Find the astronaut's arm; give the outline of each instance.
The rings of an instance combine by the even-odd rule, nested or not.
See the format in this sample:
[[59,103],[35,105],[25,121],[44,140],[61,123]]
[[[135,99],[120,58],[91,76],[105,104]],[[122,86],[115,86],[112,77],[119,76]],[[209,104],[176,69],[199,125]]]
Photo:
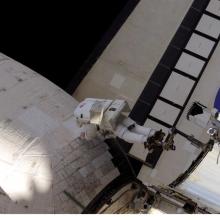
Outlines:
[[135,124],[131,126],[127,127],[123,124],[119,124],[116,129],[115,131],[115,135],[129,143],[137,143],[144,144],[145,148],[148,148],[149,151],[151,151],[156,147],[161,147],[165,150],[175,150],[174,141],[173,142],[174,135],[172,132],[168,135],[165,141],[163,141],[165,134],[162,130],[157,131],[151,128],[149,128]]
[[120,125],[118,126],[117,127],[115,131],[115,135],[129,143],[141,143],[143,144],[146,140],[145,136],[140,134],[133,133],[128,130],[127,129],[127,128]]
[[146,129],[146,128],[141,130],[141,133],[140,131],[135,129],[131,127],[130,128],[125,126],[122,124],[118,124],[118,125],[114,131],[115,135],[129,143],[137,143],[144,144],[147,140],[149,136],[150,130],[152,129]]
[[141,126],[137,124],[135,124],[133,130],[132,128],[132,132],[133,132],[137,133],[142,134],[148,137],[148,138],[154,135],[156,131],[155,129],[149,127]]

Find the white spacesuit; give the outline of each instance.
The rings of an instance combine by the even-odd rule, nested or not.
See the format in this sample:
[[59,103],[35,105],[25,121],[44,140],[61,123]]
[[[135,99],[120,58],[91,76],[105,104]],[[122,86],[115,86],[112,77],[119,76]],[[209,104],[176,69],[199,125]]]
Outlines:
[[128,104],[125,100],[121,100],[117,99],[113,101],[114,100],[99,99],[87,98],[78,105],[74,111],[74,115],[81,130],[81,138],[85,138],[86,140],[90,140],[95,137],[96,137],[98,133],[104,136],[105,138],[118,136],[120,138],[130,143],[138,143],[145,144],[148,138],[155,134],[155,130],[153,129],[138,125],[137,123],[127,116],[126,116],[130,111]]

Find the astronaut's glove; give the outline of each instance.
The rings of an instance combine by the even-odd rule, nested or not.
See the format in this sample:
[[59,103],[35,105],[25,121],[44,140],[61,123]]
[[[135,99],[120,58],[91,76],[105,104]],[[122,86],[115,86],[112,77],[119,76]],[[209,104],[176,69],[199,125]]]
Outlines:
[[155,132],[154,135],[150,136],[147,140],[148,143],[150,144],[162,142],[165,136],[165,134],[162,130],[161,128],[160,130]]
[[161,146],[163,140],[165,136],[165,134],[162,130],[161,128],[160,130],[155,132],[154,135],[150,136],[144,144],[146,150],[147,147],[149,151],[152,151],[153,148],[159,146]]
[[151,128],[149,134],[148,133],[148,138],[152,137],[153,136],[154,136],[157,131]]

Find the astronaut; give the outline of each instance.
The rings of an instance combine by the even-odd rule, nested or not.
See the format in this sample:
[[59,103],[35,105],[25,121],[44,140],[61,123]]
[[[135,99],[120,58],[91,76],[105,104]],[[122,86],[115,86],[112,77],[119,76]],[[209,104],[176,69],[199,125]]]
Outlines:
[[147,144],[146,144],[148,139],[153,137],[161,139],[164,135],[161,131],[159,133],[153,129],[138,125],[137,123],[127,116],[130,111],[128,104],[125,100],[121,100],[117,99],[115,100],[101,99],[87,98],[79,104],[74,111],[74,115],[81,130],[80,137],[85,139],[90,140],[97,136],[97,134],[100,134],[106,138],[114,137],[117,136],[122,139],[129,143],[140,143],[149,148]]

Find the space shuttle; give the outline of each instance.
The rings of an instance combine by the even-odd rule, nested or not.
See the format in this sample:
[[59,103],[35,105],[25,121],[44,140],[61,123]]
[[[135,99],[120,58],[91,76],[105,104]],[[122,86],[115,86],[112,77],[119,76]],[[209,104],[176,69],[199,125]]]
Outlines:
[[[0,110],[0,213],[65,214],[91,213],[96,214],[156,214],[208,214],[220,212],[220,169],[218,161],[220,149],[219,141],[220,83],[219,66],[220,48],[219,44],[220,34],[220,0],[214,0],[153,0],[139,0],[127,5],[118,19],[101,42],[102,50],[94,53],[70,85],[68,93],[28,67],[0,52],[0,100],[2,104]],[[137,127],[147,132],[148,136],[135,136],[134,131]],[[90,107],[82,110],[88,103]],[[156,130],[161,134],[155,136]],[[82,132],[82,126],[87,129]]]

